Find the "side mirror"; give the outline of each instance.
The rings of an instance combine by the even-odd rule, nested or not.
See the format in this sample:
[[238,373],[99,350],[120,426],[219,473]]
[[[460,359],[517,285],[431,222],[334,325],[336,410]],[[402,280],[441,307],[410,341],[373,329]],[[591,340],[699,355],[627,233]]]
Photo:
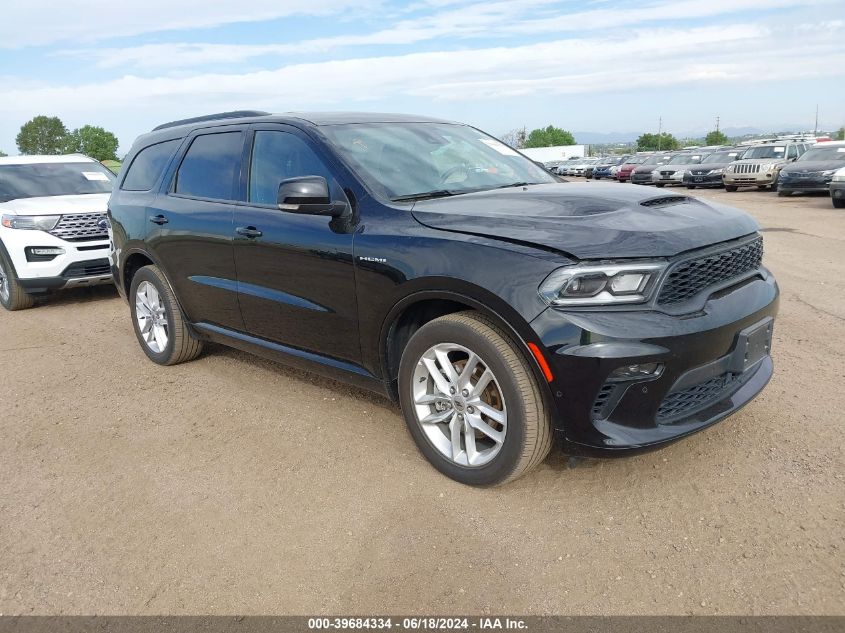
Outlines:
[[346,210],[346,203],[333,203],[330,198],[328,184],[325,178],[318,176],[305,176],[285,180],[280,183],[278,194],[278,205],[279,209],[286,212],[337,217],[343,215]]

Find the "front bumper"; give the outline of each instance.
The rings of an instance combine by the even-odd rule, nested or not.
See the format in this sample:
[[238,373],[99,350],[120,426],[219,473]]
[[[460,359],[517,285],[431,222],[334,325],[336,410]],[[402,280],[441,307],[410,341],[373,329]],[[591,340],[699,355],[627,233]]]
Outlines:
[[[762,390],[772,375],[773,365],[767,346],[778,307],[778,289],[774,278],[763,268],[760,275],[736,287],[717,293],[700,311],[678,317],[655,311],[577,311],[549,308],[531,323],[544,345],[555,378],[550,385],[556,418],[555,427],[569,453],[606,456],[652,449],[701,430],[725,418],[749,402]],[[662,368],[654,376],[614,382],[610,374],[619,368],[656,363]],[[750,340],[755,348],[752,365],[743,364]]]
[[[108,261],[108,256],[110,245],[108,238],[88,241],[67,241],[42,231],[11,229],[0,226],[0,237],[13,265],[20,284],[29,292],[36,293],[51,290],[86,285],[96,285],[112,283],[111,273]],[[58,255],[47,261],[28,261],[27,250],[34,247],[51,248],[62,248],[65,254]]]
[[649,185],[654,184],[652,178],[652,172],[641,173],[637,172],[632,172],[630,178],[630,182],[633,184],[645,184]]
[[678,185],[682,184],[683,180],[684,171],[677,171],[667,175],[661,173],[653,172],[652,177],[653,184],[658,185]]
[[781,174],[778,183],[778,190],[785,192],[828,192],[832,176],[825,177],[821,176],[807,177],[791,177]]
[[725,185],[734,186],[770,186],[777,182],[779,175],[778,171],[769,172],[745,173],[724,172],[723,177],[723,181]]
[[724,183],[723,182],[722,174],[697,174],[689,172],[686,172],[683,177],[682,181],[684,185],[688,185],[700,187],[722,187]]

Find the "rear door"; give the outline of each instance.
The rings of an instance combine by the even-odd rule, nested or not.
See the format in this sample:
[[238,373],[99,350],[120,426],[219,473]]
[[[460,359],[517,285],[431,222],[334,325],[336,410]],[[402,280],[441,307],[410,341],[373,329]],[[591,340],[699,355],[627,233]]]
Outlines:
[[235,200],[240,180],[243,151],[246,134],[246,126],[225,126],[195,131],[183,145],[181,158],[167,180],[167,186],[157,198],[155,207],[148,208],[150,232],[148,242],[151,252],[161,265],[190,321],[210,323],[231,329],[242,330],[243,324],[238,303],[233,247],[233,219]]
[[352,249],[353,232],[349,222],[323,216],[299,214],[281,211],[277,205],[278,186],[285,179],[303,176],[321,176],[327,179],[333,200],[348,202],[333,160],[302,131],[282,124],[253,125],[248,140],[247,160],[248,170],[242,184],[242,196],[246,203],[236,208],[234,248],[241,308],[246,331],[255,336],[284,345],[355,363],[361,362]]

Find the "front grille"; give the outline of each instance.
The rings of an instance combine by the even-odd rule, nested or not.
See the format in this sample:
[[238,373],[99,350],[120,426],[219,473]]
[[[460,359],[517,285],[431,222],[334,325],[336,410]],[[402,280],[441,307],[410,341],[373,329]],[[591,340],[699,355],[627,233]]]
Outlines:
[[669,305],[681,303],[695,296],[708,287],[740,276],[761,266],[763,252],[763,238],[759,237],[752,241],[734,248],[697,258],[682,261],[672,268],[665,280],[658,296],[658,304]]
[[759,173],[760,171],[761,165],[757,164],[736,164],[734,167],[734,173]]
[[706,175],[708,174],[710,170],[707,170],[702,169],[698,170],[690,170],[690,174],[700,176],[702,175]]
[[63,272],[61,276],[66,279],[74,279],[88,277],[111,275],[110,261],[106,258],[98,259],[79,262],[69,265]]
[[107,230],[100,227],[99,223],[107,217],[105,213],[87,213],[83,214],[63,215],[54,229],[48,232],[54,236],[67,241],[89,241],[108,238],[108,234]]
[[719,400],[723,395],[736,381],[738,375],[731,373],[726,373],[681,391],[668,394],[662,402],[657,412],[656,421],[660,423],[666,423],[691,414],[697,410],[701,409]]

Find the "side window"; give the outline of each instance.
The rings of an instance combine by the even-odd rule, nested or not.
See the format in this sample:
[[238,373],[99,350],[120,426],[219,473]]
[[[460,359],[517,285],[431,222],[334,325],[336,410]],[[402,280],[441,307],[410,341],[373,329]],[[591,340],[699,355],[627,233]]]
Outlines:
[[149,191],[155,184],[182,139],[174,139],[146,147],[136,154],[121,185],[121,189],[132,191]]
[[188,196],[224,200],[230,200],[234,198],[235,185],[240,173],[243,134],[239,131],[208,134],[197,136],[191,144],[180,166],[176,176],[175,193]]
[[797,158],[798,154],[798,146],[795,144],[791,144],[788,149],[787,158],[790,159]]
[[276,205],[279,186],[282,181],[290,178],[306,176],[321,176],[327,179],[331,189],[335,189],[332,176],[328,169],[307,143],[294,134],[278,131],[256,131],[253,145],[250,171],[248,200],[257,204],[265,204]]

